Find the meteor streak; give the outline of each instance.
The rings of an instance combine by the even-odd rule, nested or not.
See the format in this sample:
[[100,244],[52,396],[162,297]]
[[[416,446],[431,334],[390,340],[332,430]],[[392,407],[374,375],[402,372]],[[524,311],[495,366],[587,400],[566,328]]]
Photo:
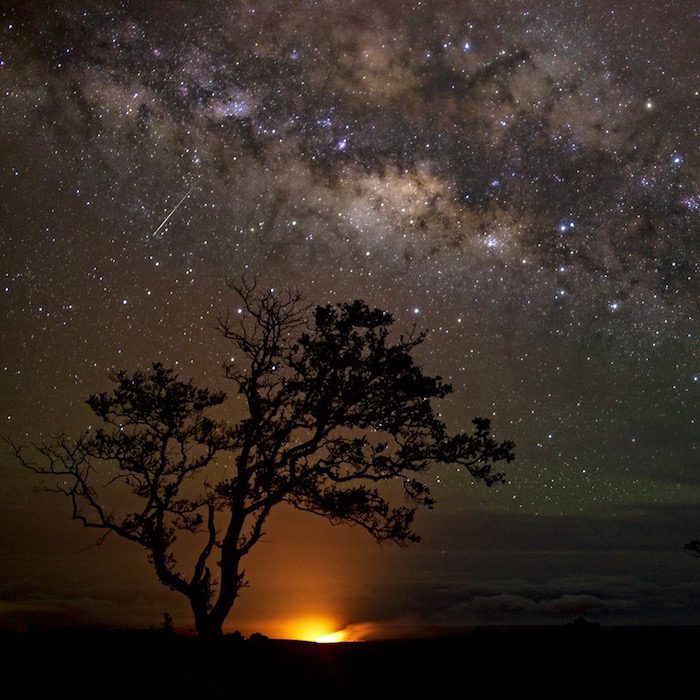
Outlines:
[[178,202],[156,229],[155,229],[151,235],[153,237],[157,235],[160,232],[180,206],[182,205],[186,198],[190,195],[196,185],[194,183],[187,192]]

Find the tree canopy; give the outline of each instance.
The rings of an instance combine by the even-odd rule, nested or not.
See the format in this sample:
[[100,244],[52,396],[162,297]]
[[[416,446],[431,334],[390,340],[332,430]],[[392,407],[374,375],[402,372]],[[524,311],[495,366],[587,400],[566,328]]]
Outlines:
[[[474,418],[471,430],[450,433],[432,404],[453,391],[440,377],[425,375],[412,353],[426,339],[422,332],[391,336],[393,316],[359,301],[308,308],[295,292],[259,291],[253,283],[234,286],[239,310],[219,317],[218,331],[234,348],[234,359],[225,366],[225,374],[244,401],[248,414],[237,422],[214,416],[225,412],[227,396],[181,379],[173,371],[156,362],[146,371],[112,373],[113,391],[90,396],[88,403],[102,424],[74,439],[64,436],[28,447],[13,445],[17,458],[27,468],[54,479],[44,487],[64,494],[71,500],[73,517],[85,526],[121,536],[144,547],[161,583],[188,597],[199,634],[217,638],[246,578],[240,562],[264,534],[264,525],[272,509],[282,503],[323,517],[334,523],[351,523],[366,529],[373,538],[403,544],[420,539],[412,527],[417,508],[435,505],[423,475],[438,464],[460,465],[489,486],[504,479],[494,464],[513,460],[513,443],[494,439],[488,418]],[[200,547],[193,569],[186,574],[178,563],[174,547],[180,532],[200,533]],[[118,515],[105,506],[105,491],[118,488],[129,493],[133,509]],[[404,502],[393,504],[381,484],[401,483]]]

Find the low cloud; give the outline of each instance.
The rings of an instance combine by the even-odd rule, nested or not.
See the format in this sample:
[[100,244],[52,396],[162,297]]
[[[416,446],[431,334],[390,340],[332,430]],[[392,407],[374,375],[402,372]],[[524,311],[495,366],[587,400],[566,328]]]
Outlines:
[[485,612],[491,615],[518,613],[525,613],[557,618],[563,616],[568,617],[585,615],[591,613],[627,613],[638,608],[638,602],[633,600],[615,599],[604,599],[596,596],[584,594],[566,594],[555,598],[543,599],[536,599],[510,594],[499,594],[491,596],[477,596],[463,606],[463,609],[479,613]]

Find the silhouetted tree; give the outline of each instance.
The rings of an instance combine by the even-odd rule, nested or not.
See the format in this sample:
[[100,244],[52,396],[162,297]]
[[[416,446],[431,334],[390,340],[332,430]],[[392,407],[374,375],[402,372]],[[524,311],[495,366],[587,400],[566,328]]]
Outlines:
[[[390,341],[392,315],[358,302],[307,308],[296,293],[258,292],[254,284],[232,286],[239,299],[237,312],[219,318],[218,330],[235,348],[234,360],[224,368],[247,407],[247,416],[233,426],[213,419],[208,413],[225,401],[225,394],[199,388],[156,363],[148,373],[115,372],[113,393],[90,396],[88,403],[105,425],[73,441],[64,437],[36,447],[32,457],[25,448],[13,446],[20,463],[38,473],[60,477],[52,489],[71,498],[74,518],[89,527],[115,533],[146,548],[160,582],[188,597],[200,636],[217,638],[245,580],[240,562],[263,535],[264,524],[272,509],[283,502],[336,523],[351,523],[366,529],[375,539],[404,543],[419,540],[411,527],[417,507],[434,505],[428,486],[417,478],[436,463],[457,464],[488,485],[504,480],[493,468],[494,462],[513,460],[512,443],[494,440],[488,419],[473,419],[473,431],[450,434],[430,403],[452,391],[439,377],[426,376],[411,355],[425,335],[411,333]],[[101,486],[121,483],[139,502],[134,511],[119,517],[108,511],[96,489],[98,473]],[[178,569],[173,548],[179,531],[205,533],[192,573],[186,576]],[[405,503],[394,507],[378,486],[388,481],[401,484]],[[214,579],[208,564],[213,556],[218,559],[218,581]],[[196,475],[204,478],[198,488],[186,487]]]
[[[34,452],[12,443],[15,454],[24,466],[40,474],[57,478],[41,489],[64,494],[71,500],[73,518],[87,527],[103,531],[99,543],[111,532],[144,547],[161,583],[189,597],[197,621],[206,619],[207,605],[212,593],[210,572],[206,565],[216,545],[215,512],[218,504],[207,487],[193,494],[183,494],[188,481],[206,471],[217,454],[232,445],[229,427],[206,414],[225,400],[226,394],[198,388],[191,382],[181,381],[172,370],[155,363],[147,373],[118,371],[110,374],[115,386],[112,392],[92,395],[87,402],[104,426],[88,430],[75,440],[63,435],[50,442],[32,445]],[[189,578],[176,571],[173,549],[179,532],[197,533],[204,525],[209,535]],[[113,500],[105,493],[118,491],[116,501],[125,492],[137,498],[134,511],[119,515],[112,512]]]
[[164,634],[168,635],[172,634],[173,630],[173,618],[169,612],[165,611],[163,614],[162,631]]

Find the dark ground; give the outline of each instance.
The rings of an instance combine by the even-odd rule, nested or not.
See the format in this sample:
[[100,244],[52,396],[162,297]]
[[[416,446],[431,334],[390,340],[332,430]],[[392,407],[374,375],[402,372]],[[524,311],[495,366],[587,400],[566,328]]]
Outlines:
[[533,692],[551,697],[577,698],[594,693],[663,690],[663,697],[695,697],[700,655],[700,627],[606,628],[591,625],[555,627],[485,628],[441,638],[322,645],[304,642],[228,639],[214,646],[199,643],[196,639],[153,632],[95,631],[33,631],[26,633],[2,632],[2,687],[18,689],[4,697],[131,698],[293,698],[500,697]]

